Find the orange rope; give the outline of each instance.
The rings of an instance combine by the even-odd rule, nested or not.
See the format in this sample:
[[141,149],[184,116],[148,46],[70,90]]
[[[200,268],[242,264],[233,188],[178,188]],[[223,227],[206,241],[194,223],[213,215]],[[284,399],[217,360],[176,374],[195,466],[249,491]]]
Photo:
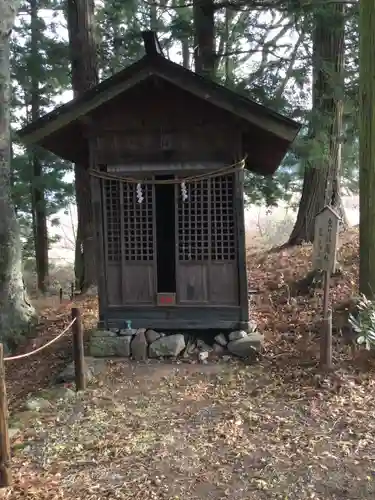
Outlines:
[[76,318],[74,318],[64,330],[56,337],[42,346],[28,353],[23,354],[4,358],[4,361],[10,361],[27,358],[28,357],[42,350],[56,342],[58,340],[69,330],[76,320]]

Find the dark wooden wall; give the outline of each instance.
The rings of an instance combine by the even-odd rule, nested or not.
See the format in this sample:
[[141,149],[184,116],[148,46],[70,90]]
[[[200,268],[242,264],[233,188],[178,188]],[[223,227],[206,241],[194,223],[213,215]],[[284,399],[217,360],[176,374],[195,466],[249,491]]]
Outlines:
[[154,77],[147,80],[92,113],[93,132],[96,137],[96,145],[95,156],[98,163],[113,164],[123,164],[135,162],[192,161],[215,161],[230,162],[241,147],[241,126],[232,115],[166,82]]

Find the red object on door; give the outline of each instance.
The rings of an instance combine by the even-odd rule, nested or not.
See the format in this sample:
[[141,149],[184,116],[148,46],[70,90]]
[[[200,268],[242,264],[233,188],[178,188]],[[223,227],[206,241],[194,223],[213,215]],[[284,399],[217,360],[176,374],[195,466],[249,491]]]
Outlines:
[[175,294],[163,294],[159,293],[157,299],[158,305],[175,305],[176,301],[176,299]]

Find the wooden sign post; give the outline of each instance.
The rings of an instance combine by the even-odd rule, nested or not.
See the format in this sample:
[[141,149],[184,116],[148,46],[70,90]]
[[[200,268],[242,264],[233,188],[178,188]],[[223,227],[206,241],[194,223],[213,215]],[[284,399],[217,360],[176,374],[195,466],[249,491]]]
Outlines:
[[314,268],[323,272],[324,282],[323,317],[324,330],[321,335],[320,354],[320,360],[321,366],[329,369],[332,368],[332,312],[329,308],[329,294],[331,275],[335,270],[336,266],[336,258],[340,217],[332,207],[326,206],[322,211],[318,213],[315,219],[315,226],[313,256],[313,264]]

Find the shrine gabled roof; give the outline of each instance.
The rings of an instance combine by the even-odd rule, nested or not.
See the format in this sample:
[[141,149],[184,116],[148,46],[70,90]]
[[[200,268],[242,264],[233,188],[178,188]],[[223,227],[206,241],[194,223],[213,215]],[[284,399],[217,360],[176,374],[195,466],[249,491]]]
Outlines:
[[[298,123],[254,101],[209,80],[155,53],[146,55],[140,60],[97,85],[83,94],[60,106],[18,131],[18,138],[26,145],[39,145],[49,150],[63,158],[75,162],[80,162],[87,153],[87,142],[80,128],[86,116],[98,107],[103,105],[153,75],[163,79],[232,114],[241,118],[253,126],[268,134],[284,146],[280,150],[284,150],[282,155],[278,154],[274,161],[280,162],[286,151],[295,138],[300,128]],[[75,146],[76,154],[73,147],[67,148],[51,146],[52,142],[56,145],[56,140],[50,142],[48,138],[70,128],[80,135],[80,144]],[[271,170],[276,170],[277,165]]]

